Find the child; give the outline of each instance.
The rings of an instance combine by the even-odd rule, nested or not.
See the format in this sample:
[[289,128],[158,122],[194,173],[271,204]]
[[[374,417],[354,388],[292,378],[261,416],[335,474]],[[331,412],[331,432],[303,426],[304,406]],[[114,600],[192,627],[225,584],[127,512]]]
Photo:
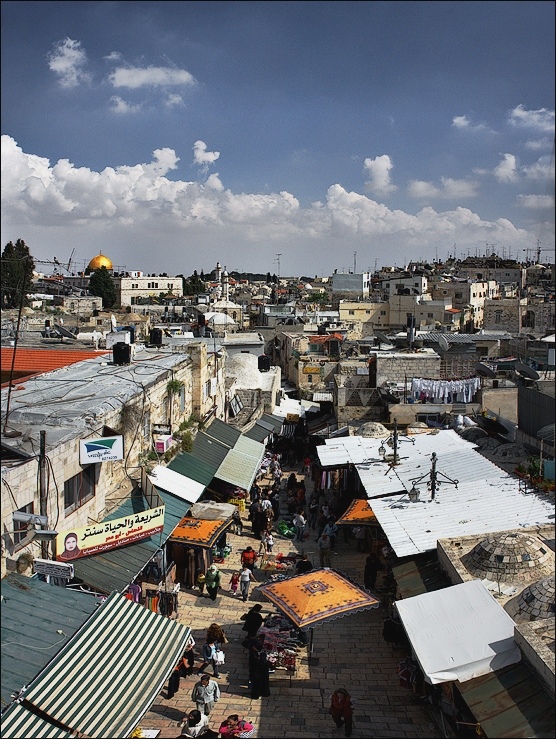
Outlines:
[[273,537],[271,532],[268,532],[267,535],[265,545],[266,543],[266,549],[268,554],[271,554],[273,549],[274,541]]
[[197,576],[197,585],[199,589],[200,594],[202,595],[204,591],[206,578],[204,573],[203,572],[199,570]]
[[235,531],[236,535],[241,536],[243,535],[243,524],[242,520],[241,515],[237,507],[232,516],[233,524],[234,522]]
[[235,572],[231,574],[230,584],[230,593],[236,597],[237,593],[239,585],[240,578],[240,574],[239,572]]
[[261,531],[261,536],[259,548],[259,553],[258,551],[259,556],[263,555],[263,556],[267,553],[268,549],[268,541],[269,531]]

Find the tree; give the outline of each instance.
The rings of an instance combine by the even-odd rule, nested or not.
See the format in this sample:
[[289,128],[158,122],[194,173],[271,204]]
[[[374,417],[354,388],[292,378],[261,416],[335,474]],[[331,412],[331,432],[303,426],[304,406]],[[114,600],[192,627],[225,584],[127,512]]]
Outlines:
[[102,266],[91,274],[89,284],[89,291],[91,294],[102,298],[103,306],[105,308],[111,308],[116,302],[117,297],[114,283],[106,267]]
[[14,308],[19,306],[22,300],[26,303],[26,298],[31,286],[35,264],[28,247],[22,239],[18,239],[14,245],[11,241],[7,243],[1,256],[1,275],[2,307],[7,308]]

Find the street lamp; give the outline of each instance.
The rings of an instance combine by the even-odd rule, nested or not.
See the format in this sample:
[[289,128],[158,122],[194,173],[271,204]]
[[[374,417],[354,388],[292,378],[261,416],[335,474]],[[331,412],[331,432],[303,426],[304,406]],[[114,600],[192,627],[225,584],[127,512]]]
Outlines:
[[415,444],[415,439],[413,438],[404,437],[400,438],[398,432],[397,420],[394,418],[394,426],[393,433],[386,439],[382,441],[377,453],[385,460],[386,454],[386,450],[385,443],[388,447],[393,448],[393,460],[391,464],[395,465],[399,464],[398,450],[400,442],[407,442]]
[[[437,455],[433,451],[431,458],[431,468],[429,472],[417,478],[410,480],[412,487],[408,493],[410,501],[415,502],[419,499],[420,491],[417,486],[427,478],[427,487],[431,492],[431,500],[435,499],[436,492],[439,488],[441,483],[454,485],[457,488],[459,481],[451,478],[436,469],[437,459]],[[439,477],[443,477],[442,481]]]

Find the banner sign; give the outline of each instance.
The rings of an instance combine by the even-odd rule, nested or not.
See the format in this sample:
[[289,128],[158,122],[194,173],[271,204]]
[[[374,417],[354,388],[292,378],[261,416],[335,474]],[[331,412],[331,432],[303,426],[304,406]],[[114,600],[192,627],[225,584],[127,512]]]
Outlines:
[[320,374],[321,370],[321,366],[311,366],[303,365],[302,372],[304,374]]
[[165,506],[161,506],[124,517],[59,533],[56,539],[56,560],[61,561],[72,560],[113,549],[147,538],[163,530]]
[[119,435],[110,437],[102,437],[95,439],[80,441],[80,464],[87,464],[120,460],[124,459],[123,448],[123,436]]
[[70,563],[60,563],[45,559],[36,558],[33,563],[33,569],[35,574],[39,574],[57,577],[59,578],[72,579],[74,576],[74,566]]

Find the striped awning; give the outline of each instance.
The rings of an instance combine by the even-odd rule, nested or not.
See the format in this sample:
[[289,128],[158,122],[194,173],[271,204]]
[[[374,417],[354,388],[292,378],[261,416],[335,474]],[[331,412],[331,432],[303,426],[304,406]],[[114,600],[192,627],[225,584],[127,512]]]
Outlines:
[[161,688],[183,653],[190,631],[188,627],[155,613],[114,591],[86,623],[31,684],[17,707],[8,709],[2,719],[2,736],[18,739],[22,737],[67,737],[69,731],[78,731],[94,739],[128,737],[143,716],[149,709]]

